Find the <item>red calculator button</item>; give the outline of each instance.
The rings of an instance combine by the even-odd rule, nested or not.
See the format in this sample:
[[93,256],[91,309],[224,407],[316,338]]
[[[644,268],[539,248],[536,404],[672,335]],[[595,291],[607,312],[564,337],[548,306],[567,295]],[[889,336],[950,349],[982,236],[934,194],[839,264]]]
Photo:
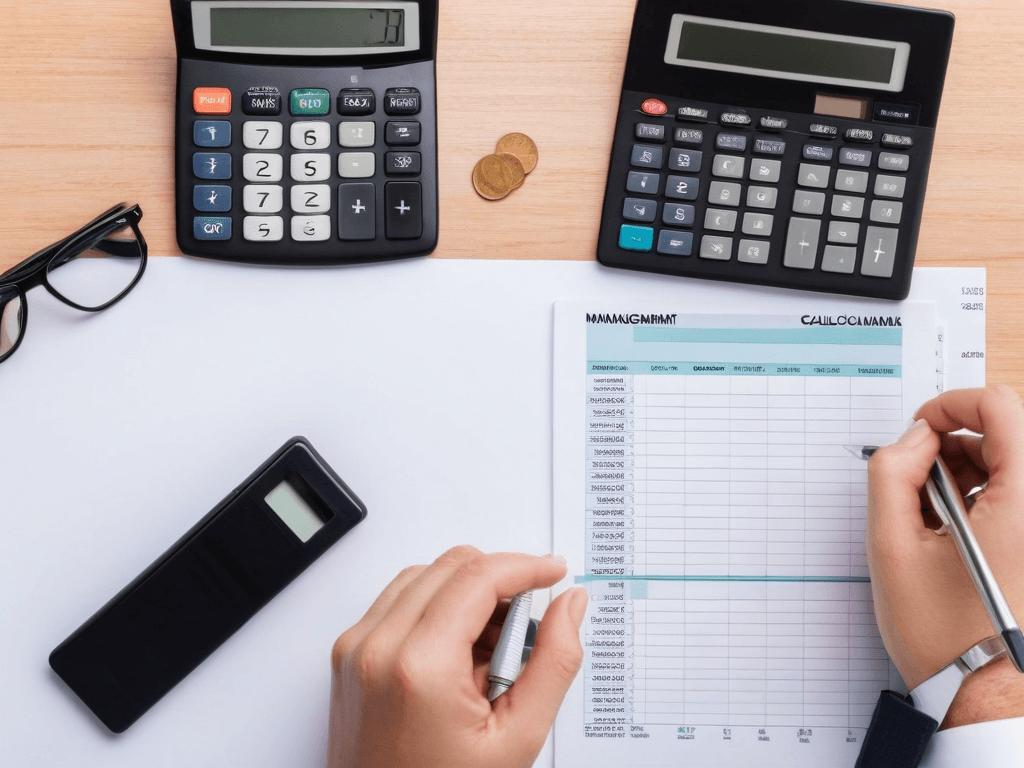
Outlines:
[[229,89],[218,87],[200,87],[193,90],[193,107],[196,114],[206,114],[225,115],[231,113],[231,93]]
[[641,110],[645,113],[654,116],[658,116],[666,114],[668,109],[667,105],[662,100],[654,98],[648,98],[641,104]]

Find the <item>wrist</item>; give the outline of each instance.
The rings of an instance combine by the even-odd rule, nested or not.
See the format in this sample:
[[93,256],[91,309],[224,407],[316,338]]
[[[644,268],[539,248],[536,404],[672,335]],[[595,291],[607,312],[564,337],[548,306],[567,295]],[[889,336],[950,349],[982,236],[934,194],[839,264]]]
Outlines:
[[1009,659],[1004,657],[986,665],[966,677],[957,692],[939,730],[982,722],[1024,716],[1024,674],[1018,673]]

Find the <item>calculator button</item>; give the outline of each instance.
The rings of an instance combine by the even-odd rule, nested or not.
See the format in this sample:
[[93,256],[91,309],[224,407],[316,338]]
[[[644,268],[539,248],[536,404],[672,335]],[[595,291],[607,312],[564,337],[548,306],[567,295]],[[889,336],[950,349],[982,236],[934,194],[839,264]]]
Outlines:
[[338,127],[339,144],[343,147],[356,148],[372,147],[375,142],[375,125],[374,121],[356,122],[346,121],[340,123]]
[[745,158],[741,157],[726,155],[715,155],[712,172],[714,176],[730,178],[743,178],[745,166]]
[[838,136],[838,130],[837,126],[826,124],[812,123],[809,127],[809,132],[813,135],[825,138],[834,138]]
[[750,207],[768,209],[773,209],[776,207],[778,191],[775,187],[752,186],[748,188],[746,204]]
[[198,216],[194,218],[193,234],[196,240],[227,240],[231,238],[232,230],[232,221],[230,217],[210,217]]
[[632,146],[631,163],[634,167],[642,167],[660,169],[663,163],[663,151],[662,147],[636,144]]
[[824,249],[821,269],[825,272],[848,274],[852,274],[854,270],[856,255],[856,249],[853,247],[833,245],[826,245]]
[[709,118],[709,114],[708,109],[685,106],[677,108],[676,119],[678,120],[692,122],[707,122]]
[[637,171],[629,171],[627,179],[626,190],[635,193],[657,194],[660,183],[660,174]]
[[641,140],[663,142],[666,140],[666,129],[664,125],[660,124],[637,123],[635,127],[635,137]]
[[828,187],[829,178],[831,170],[829,166],[800,163],[798,174],[798,185],[806,187],[821,188],[823,189]]
[[814,192],[803,190],[798,190],[794,193],[794,197],[792,209],[794,213],[799,213],[813,215],[819,215],[823,213],[825,202],[825,193]]
[[914,142],[912,137],[908,135],[904,135],[888,133],[883,133],[881,140],[881,146],[891,148],[909,148],[913,146]]
[[654,230],[649,227],[644,227],[633,225],[621,225],[618,243],[619,247],[626,250],[643,251],[651,251],[653,243],[653,236]]
[[263,149],[268,150],[281,148],[283,141],[283,127],[281,123],[276,121],[245,121],[242,127],[243,146],[249,149]]
[[321,213],[329,211],[331,206],[330,199],[330,187],[326,184],[302,184],[293,186],[290,191],[290,199],[291,209],[297,213]]
[[770,131],[785,131],[788,127],[788,120],[784,118],[780,118],[768,116],[763,116],[758,120],[758,125],[761,130]]
[[282,216],[245,216],[243,220],[243,236],[245,240],[254,241],[276,242],[283,239],[284,226]]
[[329,154],[323,153],[297,153],[290,156],[290,176],[294,181],[309,182],[323,181],[331,178],[331,158]]
[[193,172],[196,177],[206,179],[231,179],[231,155],[227,153],[193,153]]
[[283,191],[282,186],[266,184],[255,184],[243,186],[243,209],[248,213],[256,213],[267,214],[280,212],[283,207]]
[[704,228],[708,230],[730,232],[735,231],[737,219],[737,212],[732,210],[709,208],[705,211]]
[[699,145],[703,143],[703,130],[692,128],[676,128],[674,135],[674,141],[677,143]]
[[901,219],[903,204],[897,201],[875,200],[871,204],[869,217],[871,221],[876,222],[890,224],[899,224]]
[[657,211],[657,204],[654,200],[635,198],[625,198],[623,205],[623,218],[633,221],[652,222],[655,220]]
[[744,127],[751,125],[752,121],[751,117],[747,113],[733,112],[725,112],[720,115],[719,122],[724,125],[731,125]]
[[338,174],[343,178],[364,178],[373,177],[375,170],[375,155],[371,152],[350,152],[338,154]]
[[669,175],[667,178],[666,188],[664,193],[666,197],[684,200],[696,200],[698,196],[700,182],[698,178],[692,177]]
[[275,87],[255,87],[247,90],[242,99],[242,113],[249,115],[264,115],[268,116],[281,114],[282,100],[279,89]]
[[392,151],[385,154],[385,173],[389,175],[397,175],[402,174],[413,175],[421,173],[421,156],[419,152],[409,151]]
[[695,206],[684,204],[667,203],[663,205],[662,222],[666,224],[678,226],[692,226],[695,221]]
[[231,210],[231,187],[224,185],[196,185],[193,189],[193,205],[196,210],[207,212],[225,212]]
[[741,230],[744,234],[755,235],[766,237],[770,236],[773,226],[774,217],[769,214],[746,212],[743,217]]
[[290,113],[294,116],[320,116],[330,114],[331,100],[329,92],[323,89],[303,88],[305,89],[295,89],[290,92]]
[[863,212],[865,199],[863,197],[836,195],[832,198],[831,211],[832,216],[837,217],[858,219],[863,216]]
[[746,150],[748,136],[737,134],[720,133],[716,136],[715,147],[719,150],[731,150],[741,152]]
[[402,122],[388,121],[385,127],[385,142],[389,145],[393,146],[410,145],[415,145],[420,143],[420,122]]
[[879,174],[875,179],[874,192],[875,196],[894,198],[903,198],[905,191],[906,177],[900,176],[891,176]]
[[845,131],[844,138],[848,141],[853,141],[866,143],[870,143],[874,142],[874,131],[870,129],[858,128],[850,128]]
[[805,144],[802,149],[802,156],[804,159],[822,161],[826,162],[831,161],[834,151],[833,147],[816,144]]
[[338,186],[339,218],[338,236],[342,240],[373,240],[376,236],[375,189],[373,183],[345,183]]
[[777,160],[763,159],[754,158],[751,162],[749,177],[752,181],[775,183],[779,181],[781,173],[781,161]]
[[829,242],[845,244],[856,244],[859,234],[860,224],[852,222],[834,221],[829,223],[828,238]]
[[770,249],[770,243],[766,241],[746,239],[740,239],[738,249],[737,260],[744,263],[763,264],[767,263]]
[[782,155],[785,153],[786,141],[776,140],[756,139],[754,143],[754,153],[770,155]]
[[346,116],[369,115],[375,111],[375,94],[373,90],[368,88],[348,88],[340,90],[338,98],[338,114]]
[[329,215],[314,215],[312,216],[292,216],[291,221],[291,236],[293,240],[302,242],[321,241],[329,239],[331,227]]
[[714,204],[735,207],[739,207],[742,197],[742,188],[740,184],[731,182],[712,181],[709,185],[708,202]]
[[396,239],[413,239],[422,236],[422,192],[420,182],[390,182],[385,185],[385,230],[387,238]]
[[788,267],[802,269],[813,269],[815,265],[818,242],[821,224],[821,220],[792,217],[789,222],[783,262]]
[[881,152],[878,159],[878,165],[879,169],[890,171],[903,172],[909,170],[910,160],[910,156],[906,154]]
[[867,167],[871,165],[872,152],[868,150],[862,150],[845,147],[840,150],[839,160],[840,164],[847,165]]
[[657,252],[664,255],[687,256],[692,254],[693,234],[689,232],[677,231],[664,229],[659,232]]
[[388,88],[384,96],[384,112],[389,115],[410,115],[419,113],[420,109],[421,97],[418,89],[408,87]]
[[892,276],[898,233],[898,229],[869,226],[866,233],[861,270],[862,275],[888,278]]
[[228,115],[231,111],[232,96],[229,88],[218,87],[198,87],[193,90],[193,109],[196,114]]
[[246,180],[254,182],[264,182],[269,183],[281,181],[283,173],[283,159],[280,154],[268,153],[248,153],[243,156],[243,175]]
[[193,123],[193,141],[196,146],[203,147],[228,147],[231,142],[231,123],[227,121],[219,121],[200,120]]
[[834,189],[838,191],[861,194],[866,192],[869,176],[868,172],[839,169],[836,174]]
[[331,144],[331,131],[330,124],[325,121],[298,121],[291,124],[290,129],[290,143],[293,148],[303,150],[314,150],[328,148]]
[[715,260],[729,260],[731,256],[733,238],[710,235],[706,235],[702,237],[700,250],[699,254],[700,258]]
[[692,173],[696,173],[700,170],[703,152],[696,150],[691,150],[674,148],[670,150],[668,166],[669,170],[682,171]]
[[642,112],[654,116],[660,116],[666,114],[668,110],[668,106],[662,100],[655,98],[648,98],[643,101],[640,108]]

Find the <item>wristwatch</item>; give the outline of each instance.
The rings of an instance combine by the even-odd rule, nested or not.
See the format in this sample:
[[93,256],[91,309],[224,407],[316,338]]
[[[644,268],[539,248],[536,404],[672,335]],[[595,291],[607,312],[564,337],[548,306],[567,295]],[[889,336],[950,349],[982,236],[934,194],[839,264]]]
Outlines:
[[993,636],[979,642],[948,665],[909,692],[915,708],[931,717],[941,724],[949,708],[965,677],[1008,653],[1001,637]]

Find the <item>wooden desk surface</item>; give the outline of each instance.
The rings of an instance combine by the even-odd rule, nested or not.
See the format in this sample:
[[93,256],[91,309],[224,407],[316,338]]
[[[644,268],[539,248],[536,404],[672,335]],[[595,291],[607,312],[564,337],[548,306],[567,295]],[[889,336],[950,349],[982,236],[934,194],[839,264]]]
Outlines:
[[[594,259],[600,211],[634,0],[595,0],[576,6],[542,0],[518,0],[513,4],[475,0],[442,0],[437,64],[441,235],[435,258]],[[173,224],[173,177],[175,50],[167,0],[33,0],[0,0],[0,152],[4,209],[0,224],[0,271],[69,232],[118,200],[139,201],[146,215],[142,225],[153,254],[177,254]],[[984,266],[988,269],[988,379],[1024,390],[1024,4],[1019,0],[942,0],[957,19],[917,255],[917,265]],[[540,147],[540,162],[523,187],[505,200],[487,203],[474,193],[469,175],[478,157],[493,151],[495,139],[514,129],[531,135]]]

